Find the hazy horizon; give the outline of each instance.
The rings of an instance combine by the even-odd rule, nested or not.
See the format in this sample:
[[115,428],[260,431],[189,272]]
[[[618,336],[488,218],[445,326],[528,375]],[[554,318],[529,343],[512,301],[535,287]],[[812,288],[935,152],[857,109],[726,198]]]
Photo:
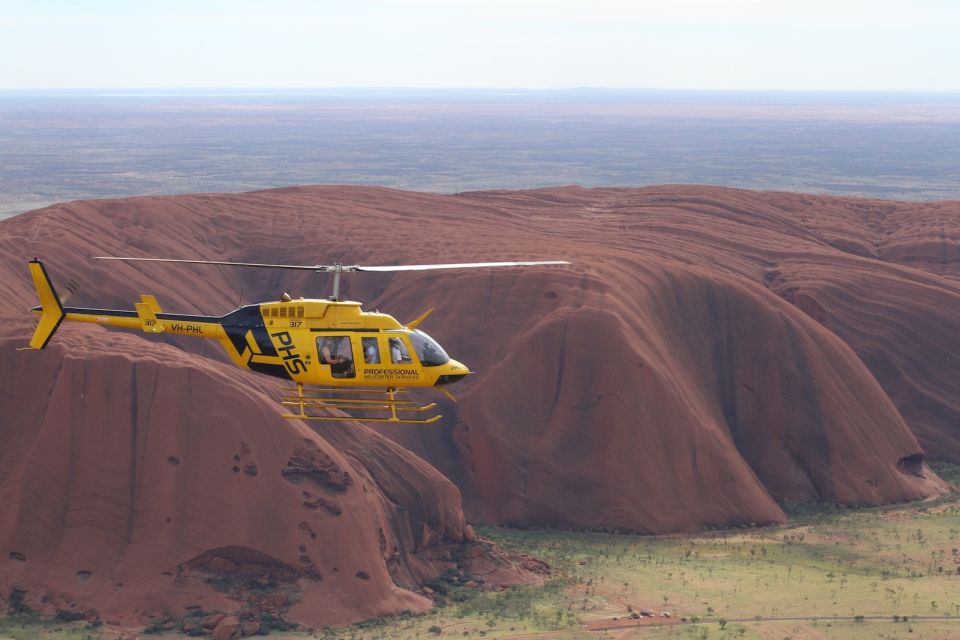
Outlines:
[[332,92],[343,92],[353,97],[377,97],[377,93],[390,98],[407,95],[426,96],[430,94],[436,96],[453,95],[464,97],[473,94],[489,97],[492,92],[508,96],[525,94],[530,95],[594,94],[625,95],[647,94],[651,96],[696,97],[724,96],[745,98],[782,97],[840,98],[845,97],[886,98],[910,97],[953,98],[960,100],[960,89],[938,90],[850,90],[834,89],[828,90],[806,89],[716,89],[580,86],[544,88],[532,87],[507,87],[355,86],[307,87],[228,86],[189,86],[137,87],[92,86],[88,87],[46,87],[14,88],[0,87],[0,95],[19,95],[36,96],[61,94],[65,96],[88,95],[99,97],[217,97],[221,96],[252,97],[299,94],[312,95],[328,95]]
[[365,184],[441,192],[580,184],[584,186],[640,186],[668,182],[910,199],[960,199],[960,176],[952,160],[960,156],[960,77],[953,68],[960,57],[960,3],[943,0],[594,0],[358,0],[348,3],[306,0],[211,0],[137,4],[116,0],[39,0],[26,4],[0,3],[0,58],[17,62],[0,67],[0,216],[72,199],[254,189],[316,183]]
[[563,185],[639,187],[669,182],[911,200],[960,199],[960,94],[896,92],[750,92],[621,90],[381,89],[310,90],[201,89],[0,91],[0,164],[0,218],[62,201],[94,198],[253,190],[307,184],[371,185],[445,193],[476,190],[537,188]]

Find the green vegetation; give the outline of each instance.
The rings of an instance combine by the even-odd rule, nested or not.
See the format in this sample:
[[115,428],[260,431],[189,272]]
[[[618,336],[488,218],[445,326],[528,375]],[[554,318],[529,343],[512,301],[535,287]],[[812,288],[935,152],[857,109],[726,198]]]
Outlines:
[[[541,587],[482,593],[460,587],[446,591],[445,608],[364,634],[355,628],[336,630],[337,637],[355,639],[429,637],[433,634],[461,637],[507,637],[542,632],[550,637],[602,637],[605,632],[588,630],[627,620],[631,613],[647,609],[657,613],[656,622],[687,621],[697,624],[633,629],[630,638],[754,638],[821,637],[846,639],[947,637],[960,631],[960,502],[956,494],[934,502],[857,510],[830,506],[786,505],[793,521],[787,526],[717,531],[691,536],[645,537],[602,533],[480,528],[480,534],[497,542],[505,552],[537,556],[551,565],[553,577]],[[916,616],[957,616],[959,620],[916,620]],[[776,617],[798,617],[801,621],[772,621]],[[659,616],[669,610],[672,619]]]
[[33,615],[19,614],[0,619],[0,639],[23,640],[97,640],[101,635],[97,626],[79,622],[66,622],[59,620],[44,620]]
[[[478,533],[498,543],[505,552],[535,556],[550,564],[552,576],[539,586],[486,591],[465,586],[465,582],[482,583],[480,576],[448,574],[431,582],[438,606],[427,614],[372,619],[347,628],[316,631],[316,636],[356,640],[445,637],[484,638],[543,635],[552,638],[596,638],[615,633],[611,626],[630,625],[628,638],[705,638],[726,639],[823,637],[840,639],[960,637],[960,497],[955,493],[938,501],[860,510],[787,504],[795,520],[786,526],[715,531],[689,536],[647,537],[602,533],[481,527]],[[0,637],[60,639],[63,633],[77,639],[93,632],[80,623],[39,622],[23,612],[2,622]],[[937,616],[952,619],[922,620],[916,616]],[[657,615],[636,619],[645,610]],[[670,626],[639,627],[654,622]],[[950,468],[943,476],[953,480]]]
[[893,622],[889,620],[860,622],[852,621],[822,621],[756,622],[748,624],[729,624],[722,632],[716,624],[681,627],[672,627],[635,630],[628,636],[631,640],[763,640],[775,639],[798,640],[828,638],[832,640],[938,640],[957,637],[960,632],[960,621],[949,621]]
[[953,488],[954,492],[960,491],[960,464],[956,464],[948,462],[934,462],[929,464],[937,474]]

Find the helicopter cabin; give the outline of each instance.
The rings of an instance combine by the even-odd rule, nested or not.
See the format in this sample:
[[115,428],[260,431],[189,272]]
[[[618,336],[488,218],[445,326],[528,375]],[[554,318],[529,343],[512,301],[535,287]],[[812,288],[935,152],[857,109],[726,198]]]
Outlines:
[[[360,302],[305,299],[254,304],[237,312],[247,311],[248,322],[231,323],[243,333],[244,346],[259,347],[250,354],[237,349],[238,355],[248,368],[301,383],[343,386],[431,386],[452,381],[446,366],[451,360],[441,346],[426,333],[405,327],[390,315],[377,312],[364,312]],[[249,335],[254,314],[262,323],[261,336]],[[239,341],[231,337],[236,347]]]

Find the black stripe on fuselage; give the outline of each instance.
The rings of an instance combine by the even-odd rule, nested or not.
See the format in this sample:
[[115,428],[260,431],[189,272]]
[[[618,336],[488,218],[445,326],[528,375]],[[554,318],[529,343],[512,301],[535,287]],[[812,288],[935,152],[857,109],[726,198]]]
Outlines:
[[[157,319],[181,322],[195,322],[220,324],[239,354],[243,354],[248,350],[246,335],[248,331],[252,331],[254,339],[262,355],[277,357],[277,352],[264,325],[258,305],[247,305],[221,317],[163,313],[156,314]],[[64,308],[64,313],[79,313],[98,316],[135,318],[139,317],[136,311],[126,310],[79,308]],[[248,361],[247,365],[250,370],[286,380],[292,379],[285,367],[279,364],[259,363]]]
[[380,332],[381,330],[377,328],[311,328],[310,331],[313,332]]
[[136,311],[116,310],[104,309],[64,307],[64,313],[78,313],[82,314],[103,316],[122,317],[137,317]]
[[[120,310],[66,307],[62,309],[66,313],[79,313],[91,315],[114,317],[129,317],[134,318],[139,317],[136,311],[128,310]],[[221,323],[222,318],[220,317],[164,313],[156,314],[157,319],[186,322]]]
[[[249,331],[261,355],[277,357],[278,354],[271,340],[263,321],[262,313],[259,305],[247,305],[228,314],[221,319],[221,323],[229,339],[239,354],[250,356],[246,337]],[[252,357],[248,357],[246,365],[251,370],[277,378],[288,380],[292,379],[285,366],[281,364],[259,363],[253,361]]]

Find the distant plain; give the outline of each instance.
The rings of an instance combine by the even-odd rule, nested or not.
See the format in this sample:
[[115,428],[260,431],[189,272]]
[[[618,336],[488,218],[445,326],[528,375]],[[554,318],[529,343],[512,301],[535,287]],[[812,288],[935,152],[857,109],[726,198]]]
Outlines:
[[304,184],[361,184],[446,193],[577,184],[585,186],[640,186],[681,183],[915,200],[960,199],[960,94],[681,92],[588,89],[548,91],[343,89],[337,90],[0,91],[0,218],[69,199],[249,190]]

